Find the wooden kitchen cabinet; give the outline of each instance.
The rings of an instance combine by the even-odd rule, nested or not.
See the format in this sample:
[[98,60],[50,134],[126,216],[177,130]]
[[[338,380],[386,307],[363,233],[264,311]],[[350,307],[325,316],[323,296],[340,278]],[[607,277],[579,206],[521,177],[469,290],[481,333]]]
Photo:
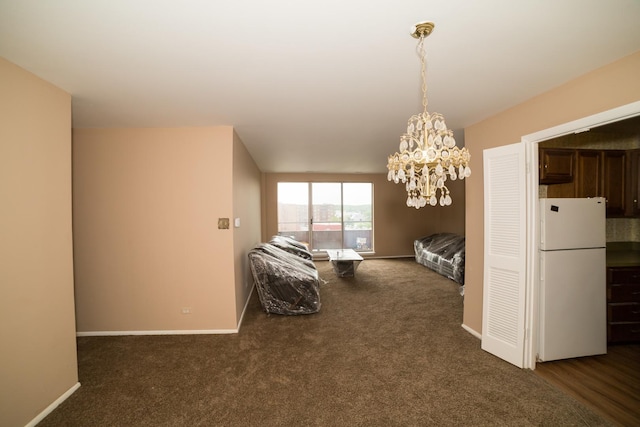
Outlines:
[[631,267],[611,267],[607,268],[607,338],[609,343],[632,342],[640,342],[640,267],[635,266]]
[[575,150],[571,149],[554,149],[540,148],[539,153],[539,179],[541,184],[549,184],[568,183],[572,182],[574,178],[575,162]]
[[[541,175],[540,184],[551,184],[547,190],[547,197],[602,197],[606,199],[607,217],[640,216],[640,186],[638,177],[640,173],[640,150],[633,151],[634,155],[631,157],[632,151],[617,150],[561,149],[540,149],[540,165]],[[562,176],[569,176],[569,166],[573,182],[561,181]],[[545,169],[547,173],[543,182],[542,174]],[[573,157],[569,156],[566,152],[573,152]]]
[[606,199],[606,204],[607,216],[616,216],[620,217],[624,216],[626,207],[625,202],[625,183],[626,179],[625,174],[626,152],[619,150],[603,151],[603,195]]
[[627,192],[625,216],[632,217],[640,217],[640,208],[639,204],[640,196],[640,150],[631,150],[627,152]]
[[575,197],[581,198],[590,197],[603,197],[602,185],[603,173],[603,152],[600,150],[576,150],[577,162],[577,173],[575,189]]

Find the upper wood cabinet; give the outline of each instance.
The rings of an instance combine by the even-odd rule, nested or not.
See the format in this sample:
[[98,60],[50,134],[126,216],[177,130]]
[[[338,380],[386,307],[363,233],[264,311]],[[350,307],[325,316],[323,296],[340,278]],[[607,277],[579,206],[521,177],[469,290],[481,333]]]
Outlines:
[[625,151],[619,150],[576,150],[577,162],[575,197],[604,197],[606,201],[606,211],[608,217],[625,216],[625,168],[626,156]]
[[602,162],[603,156],[602,151],[596,150],[576,150],[577,160],[577,176],[575,188],[576,193],[575,197],[581,198],[590,197],[603,197],[602,184],[603,175],[602,170]]
[[606,199],[606,207],[608,216],[624,216],[626,207],[625,202],[626,160],[626,151],[603,151],[603,161],[604,165],[603,170],[603,195]]
[[607,217],[640,217],[640,150],[599,150],[577,149],[555,149],[541,148],[539,152],[540,158],[540,184],[551,184],[547,190],[547,197],[604,197],[607,202]]
[[541,148],[539,151],[539,176],[541,184],[547,184],[568,183],[573,181],[574,177],[575,150],[567,149],[549,149]]
[[627,194],[625,216],[631,216],[640,217],[640,207],[639,203],[640,199],[640,150],[634,150],[627,152],[627,172],[626,176],[627,180],[627,189],[626,196]]

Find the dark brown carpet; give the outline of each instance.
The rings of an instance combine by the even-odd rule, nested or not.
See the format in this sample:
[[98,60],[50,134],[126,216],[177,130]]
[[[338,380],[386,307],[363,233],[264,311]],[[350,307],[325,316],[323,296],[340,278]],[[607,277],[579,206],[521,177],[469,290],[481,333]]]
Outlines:
[[433,425],[518,426],[600,426],[608,423],[573,399],[554,388],[532,372],[515,367],[481,350],[479,340],[462,329],[462,302],[457,285],[409,259],[363,261],[355,278],[337,278],[328,262],[316,262],[323,280],[321,313],[304,316],[266,315],[254,294],[239,334],[233,335],[90,337],[78,338],[80,389],[44,420],[39,426],[429,426]]

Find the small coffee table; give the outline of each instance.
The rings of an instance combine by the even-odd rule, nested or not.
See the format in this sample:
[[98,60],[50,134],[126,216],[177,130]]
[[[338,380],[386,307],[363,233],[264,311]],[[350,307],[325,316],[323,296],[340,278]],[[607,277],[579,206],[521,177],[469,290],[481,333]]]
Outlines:
[[329,259],[333,266],[334,271],[338,277],[354,277],[358,266],[363,259],[357,252],[352,249],[326,249]]

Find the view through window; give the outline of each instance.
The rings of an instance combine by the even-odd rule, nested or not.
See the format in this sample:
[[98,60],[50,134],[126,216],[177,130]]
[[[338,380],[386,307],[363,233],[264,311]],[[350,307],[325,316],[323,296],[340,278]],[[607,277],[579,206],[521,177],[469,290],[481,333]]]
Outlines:
[[373,251],[373,207],[372,203],[373,187],[372,183],[347,183],[335,182],[319,183],[297,182],[279,182],[278,187],[278,234],[292,237],[308,244],[313,252],[328,249],[350,248],[358,251]]

